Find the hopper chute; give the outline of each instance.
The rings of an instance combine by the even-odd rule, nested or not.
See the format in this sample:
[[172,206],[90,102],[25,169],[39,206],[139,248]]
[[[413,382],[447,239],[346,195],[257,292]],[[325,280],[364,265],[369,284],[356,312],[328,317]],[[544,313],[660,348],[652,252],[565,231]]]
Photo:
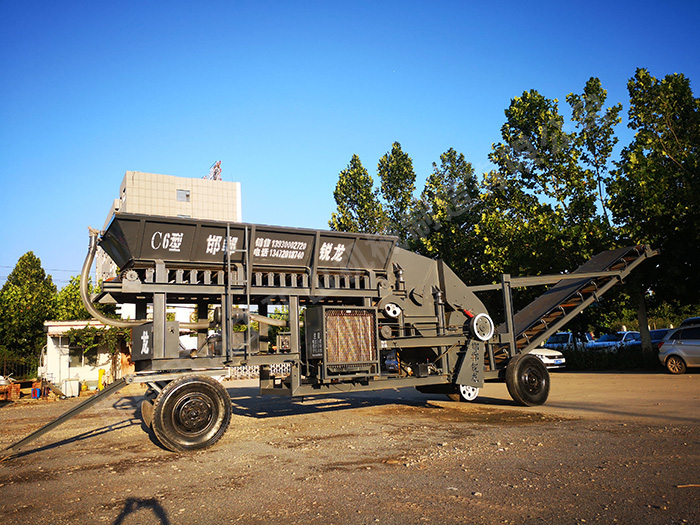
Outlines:
[[173,218],[121,213],[115,215],[100,240],[99,245],[114,261],[121,270],[152,265],[154,261],[161,260],[171,266],[222,268],[229,263],[249,263],[259,267],[306,268],[313,267],[340,270],[364,269],[381,270],[387,268],[395,243],[395,238],[376,235],[327,231],[182,218]]

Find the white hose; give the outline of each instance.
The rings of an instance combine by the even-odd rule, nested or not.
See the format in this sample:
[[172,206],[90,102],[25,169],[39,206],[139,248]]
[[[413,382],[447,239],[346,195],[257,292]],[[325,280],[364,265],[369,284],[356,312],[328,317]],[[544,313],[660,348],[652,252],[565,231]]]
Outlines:
[[146,320],[134,321],[130,320],[114,319],[106,316],[99,311],[93,304],[88,292],[89,273],[93,262],[97,247],[97,239],[99,232],[93,228],[89,228],[90,241],[88,253],[84,262],[81,273],[80,286],[80,296],[87,311],[96,319],[105,325],[123,328],[131,328],[143,325],[149,321]]

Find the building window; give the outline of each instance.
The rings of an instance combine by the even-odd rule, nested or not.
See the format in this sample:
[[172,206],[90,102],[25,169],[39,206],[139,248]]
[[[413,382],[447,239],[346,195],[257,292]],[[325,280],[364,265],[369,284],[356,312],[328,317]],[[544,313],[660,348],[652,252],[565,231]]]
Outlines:
[[86,351],[81,347],[69,347],[69,367],[97,366],[98,358],[98,352],[96,346]]
[[190,202],[190,190],[176,189],[177,195],[177,201],[182,202]]
[[83,349],[80,347],[69,347],[69,367],[73,368],[82,366],[83,353]]
[[85,351],[83,355],[84,359],[83,364],[85,366],[89,366],[96,367],[98,363],[98,349],[95,347]]

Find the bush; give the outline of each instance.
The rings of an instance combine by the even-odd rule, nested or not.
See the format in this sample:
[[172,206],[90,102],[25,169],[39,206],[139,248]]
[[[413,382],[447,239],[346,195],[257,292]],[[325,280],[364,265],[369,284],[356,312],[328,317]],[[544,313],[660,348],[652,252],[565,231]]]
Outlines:
[[7,377],[11,375],[13,379],[18,380],[27,379],[36,377],[39,359],[35,356],[21,356],[15,355],[0,348],[0,375]]

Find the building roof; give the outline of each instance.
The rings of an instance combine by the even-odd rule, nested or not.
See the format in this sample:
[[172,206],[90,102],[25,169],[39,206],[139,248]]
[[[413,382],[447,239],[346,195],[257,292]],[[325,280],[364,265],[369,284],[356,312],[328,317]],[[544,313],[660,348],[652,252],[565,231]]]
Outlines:
[[77,321],[44,321],[44,331],[50,336],[59,336],[64,334],[71,329],[81,329],[89,326],[97,328],[105,328],[105,325],[95,320],[81,320]]

